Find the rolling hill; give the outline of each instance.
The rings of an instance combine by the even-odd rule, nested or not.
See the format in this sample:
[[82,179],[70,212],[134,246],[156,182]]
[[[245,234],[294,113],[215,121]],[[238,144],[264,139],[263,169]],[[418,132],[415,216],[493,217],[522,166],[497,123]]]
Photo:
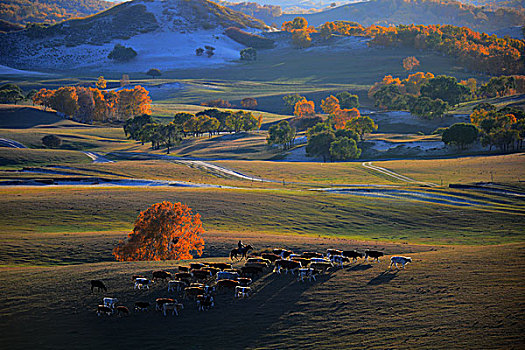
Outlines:
[[[21,31],[4,34],[0,44],[0,63],[15,68],[43,69],[64,68],[75,68],[88,66],[111,65],[107,57],[115,44],[130,46],[139,53],[132,69],[139,71],[151,68],[152,60],[143,61],[147,57],[155,57],[161,62],[155,67],[162,69],[172,65],[181,65],[177,60],[190,61],[195,60],[195,49],[209,45],[217,48],[213,59],[196,61],[194,65],[204,65],[238,58],[238,51],[243,47],[221,34],[225,28],[232,26],[243,28],[262,29],[266,27],[265,23],[207,0],[174,0],[170,1],[152,0],[134,0],[117,5],[108,10],[86,18],[69,20],[51,26],[33,25]],[[125,67],[116,65],[116,71]]]
[[102,0],[11,0],[7,1],[3,0],[0,3],[0,19],[6,20],[11,22],[24,24],[29,23],[53,23],[77,17],[83,17],[95,14],[99,12],[113,7],[116,3]]
[[[409,24],[449,24],[457,26],[466,26],[476,31],[493,32],[505,28],[523,25],[525,21],[525,10],[521,9],[480,7],[461,3],[457,1],[421,0],[408,1],[400,0],[371,0],[371,1],[349,4],[325,11],[317,13],[301,15],[312,25],[317,26],[329,21],[341,20],[358,22],[363,25],[368,26],[373,24],[386,25]],[[274,19],[279,25],[296,17],[294,14],[286,14]]]

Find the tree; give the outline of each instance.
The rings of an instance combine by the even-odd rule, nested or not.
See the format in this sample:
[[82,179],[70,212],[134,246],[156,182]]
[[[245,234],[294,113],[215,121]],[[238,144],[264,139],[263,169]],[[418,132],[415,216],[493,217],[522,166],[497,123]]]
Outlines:
[[360,113],[358,109],[354,108],[350,109],[339,109],[329,116],[329,120],[336,130],[345,128],[348,122],[356,118],[360,117]]
[[305,98],[304,97],[299,95],[300,94],[291,94],[283,97],[283,101],[285,106],[285,110],[284,112],[288,114],[293,114],[296,103],[301,100]]
[[267,139],[269,145],[277,144],[278,145],[282,145],[283,149],[287,149],[293,146],[294,141],[295,137],[295,129],[291,127],[287,120],[283,120],[276,125],[272,125],[269,129],[269,133]]
[[349,129],[353,130],[359,135],[361,140],[364,140],[364,133],[370,133],[378,129],[378,127],[375,123],[370,117],[366,116],[360,116],[353,118],[348,122],[347,122],[345,127]]
[[105,89],[107,86],[107,82],[104,78],[103,76],[99,76],[97,82],[95,84],[98,89]]
[[202,48],[197,48],[196,51],[196,55],[198,56],[202,56],[204,52],[204,49]]
[[62,87],[57,89],[50,98],[50,106],[58,112],[62,113],[67,116],[73,116],[77,110],[78,106],[77,102],[78,98],[75,87]]
[[303,30],[307,28],[308,24],[307,20],[303,17],[297,17],[290,21],[285,21],[282,25],[281,29],[284,31],[293,32],[297,30]]
[[161,203],[156,203],[146,210],[141,212],[134,224],[133,230],[126,240],[121,240],[113,250],[113,254],[117,261],[173,260],[192,259],[194,253],[201,257],[205,242],[201,236],[204,232],[200,215],[195,213],[186,205],[179,203],[171,203],[166,201]]
[[244,108],[250,109],[254,109],[258,104],[256,99],[254,98],[245,98],[241,100],[241,106]]
[[470,90],[465,86],[458,83],[455,77],[442,75],[429,80],[421,86],[421,96],[430,98],[434,100],[439,99],[446,102],[451,105],[456,105],[470,95]]
[[321,101],[321,108],[325,114],[332,114],[338,110],[340,109],[340,104],[338,99],[332,95]]
[[354,95],[349,92],[345,91],[338,93],[334,96],[338,99],[339,103],[341,109],[346,109],[359,108],[359,99],[357,95]]
[[162,75],[161,71],[159,69],[151,68],[153,69],[149,69],[147,73],[146,71],[146,75],[148,75],[154,78],[158,77]]
[[32,98],[33,104],[40,105],[44,106],[44,110],[51,107],[51,100],[55,92],[54,90],[50,90],[43,88],[38,91]]
[[61,146],[62,140],[58,137],[55,135],[45,135],[41,140],[43,145],[49,148],[57,148]]
[[292,37],[292,44],[297,48],[301,49],[310,47],[312,44],[312,40],[307,30],[297,30],[293,32]]
[[[35,89],[31,89],[33,90],[28,91],[25,97],[25,99],[29,100],[33,100],[34,95],[35,96],[36,95],[38,91]],[[35,105],[34,101],[32,101],[34,106],[34,103]]]
[[119,62],[126,62],[131,60],[137,56],[137,52],[130,47],[126,47],[120,44],[116,44],[113,49],[109,54],[107,57],[112,60]]
[[131,89],[123,89],[119,91],[118,96],[117,107],[117,111],[121,119],[125,120],[140,114],[149,114],[151,111],[151,98],[149,97],[149,93],[146,89],[139,85]]
[[215,48],[211,46],[206,45],[205,47],[206,51],[205,51],[208,58],[211,58],[215,53]]
[[77,101],[77,107],[74,116],[75,120],[78,120],[86,123],[90,123],[93,121],[93,117],[95,109],[95,103],[92,91],[88,88],[82,87],[76,87]]
[[330,158],[330,149],[332,142],[336,139],[334,134],[332,130],[326,130],[314,134],[310,137],[308,139],[306,147],[306,152],[308,156],[320,156],[323,158],[323,162],[326,162],[327,158]]
[[244,61],[255,61],[257,58],[257,51],[255,48],[249,47],[250,48],[246,48],[240,51],[240,59]]
[[305,98],[303,98],[297,102],[294,107],[294,115],[298,117],[304,117],[311,116],[315,115],[315,105],[313,101],[309,101]]
[[412,56],[411,56],[403,59],[403,67],[406,71],[410,71],[419,66],[420,64],[416,57]]
[[8,83],[1,86],[0,87],[0,103],[12,103],[17,104],[18,101],[24,100],[25,96],[19,86],[15,84]]
[[434,120],[432,119],[442,118],[444,114],[448,108],[448,104],[440,99],[432,99],[428,97],[419,97],[413,100],[409,105],[409,109],[410,113],[424,119]]
[[182,127],[172,122],[169,123],[169,124],[161,126],[160,131],[162,138],[162,144],[167,147],[167,154],[171,153],[170,152],[170,147],[174,144],[179,144],[182,140]]
[[345,137],[340,137],[331,143],[329,151],[330,153],[330,157],[334,160],[340,160],[357,159],[361,154],[361,149],[358,148],[355,140]]
[[453,144],[457,145],[460,149],[464,149],[466,145],[472,144],[473,142],[477,140],[479,132],[477,128],[473,124],[461,123],[456,123],[443,131],[442,140],[446,145]]
[[128,74],[123,74],[120,80],[120,87],[124,87],[130,84],[130,79]]
[[146,114],[143,114],[127,120],[123,127],[126,137],[135,140],[139,140],[141,129],[147,124],[155,122],[154,121],[152,116]]

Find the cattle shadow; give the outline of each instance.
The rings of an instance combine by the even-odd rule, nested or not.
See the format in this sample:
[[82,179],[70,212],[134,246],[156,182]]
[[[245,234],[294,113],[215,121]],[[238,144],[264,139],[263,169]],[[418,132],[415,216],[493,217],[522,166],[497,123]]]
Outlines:
[[393,271],[387,270],[375,277],[368,282],[367,285],[379,285],[383,284],[388,283],[398,276],[397,275],[398,271],[397,270]]
[[365,271],[374,267],[370,264],[364,264],[360,263],[360,264],[355,265],[345,268],[346,271]]

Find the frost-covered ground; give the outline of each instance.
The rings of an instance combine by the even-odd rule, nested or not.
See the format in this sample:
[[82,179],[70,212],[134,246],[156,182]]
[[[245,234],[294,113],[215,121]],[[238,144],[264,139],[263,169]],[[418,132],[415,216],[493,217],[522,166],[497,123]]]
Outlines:
[[20,70],[12,68],[2,65],[0,65],[0,76],[4,75],[9,76],[16,76],[14,75],[23,76],[49,76],[50,74],[40,72],[32,71]]

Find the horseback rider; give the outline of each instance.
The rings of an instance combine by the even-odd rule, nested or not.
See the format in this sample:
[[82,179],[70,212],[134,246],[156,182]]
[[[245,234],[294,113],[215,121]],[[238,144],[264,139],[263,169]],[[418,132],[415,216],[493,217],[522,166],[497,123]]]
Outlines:
[[243,251],[242,250],[244,246],[244,245],[240,239],[238,242],[238,247],[239,251]]

